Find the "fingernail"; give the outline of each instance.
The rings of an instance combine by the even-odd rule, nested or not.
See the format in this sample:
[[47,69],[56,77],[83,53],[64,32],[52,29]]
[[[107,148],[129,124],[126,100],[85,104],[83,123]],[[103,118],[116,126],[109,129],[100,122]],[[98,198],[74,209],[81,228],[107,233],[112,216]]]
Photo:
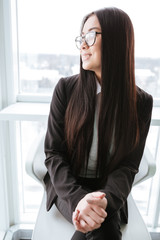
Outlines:
[[105,197],[107,195],[105,193],[100,196],[101,199]]

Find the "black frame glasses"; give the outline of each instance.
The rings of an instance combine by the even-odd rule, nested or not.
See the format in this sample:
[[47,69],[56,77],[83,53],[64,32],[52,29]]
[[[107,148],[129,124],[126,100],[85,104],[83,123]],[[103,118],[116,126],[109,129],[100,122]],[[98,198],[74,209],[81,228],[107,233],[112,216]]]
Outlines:
[[76,37],[75,41],[76,45],[76,46],[80,51],[81,47],[82,44],[84,40],[85,42],[87,45],[87,46],[91,47],[89,46],[93,46],[96,40],[96,35],[98,34],[102,34],[101,32],[91,31],[87,33],[83,36],[80,36]]

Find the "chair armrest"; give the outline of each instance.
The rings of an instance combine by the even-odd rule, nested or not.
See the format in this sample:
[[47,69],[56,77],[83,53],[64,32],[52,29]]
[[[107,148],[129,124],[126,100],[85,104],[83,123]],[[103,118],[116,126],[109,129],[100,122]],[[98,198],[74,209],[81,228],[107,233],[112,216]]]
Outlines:
[[147,178],[153,177],[156,171],[156,163],[153,157],[153,156],[150,151],[148,147],[146,147],[145,151],[146,155],[146,159],[148,163],[148,167],[149,165],[148,170],[148,175],[147,173],[148,177]]
[[129,194],[128,199],[128,224],[122,224],[121,229],[123,235],[122,239],[125,240],[132,240],[130,239],[139,240],[151,240],[151,238],[143,219],[139,211],[133,198],[131,194]]
[[153,177],[156,171],[156,164],[152,155],[148,148],[149,147],[145,147],[144,153],[139,167],[139,172],[136,174],[135,179],[133,185],[136,185],[143,181],[148,179],[149,178]]

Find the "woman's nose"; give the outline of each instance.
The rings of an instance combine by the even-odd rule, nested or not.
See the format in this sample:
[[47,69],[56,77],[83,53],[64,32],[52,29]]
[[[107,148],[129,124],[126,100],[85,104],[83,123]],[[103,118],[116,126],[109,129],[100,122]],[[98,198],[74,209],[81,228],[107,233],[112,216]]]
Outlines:
[[81,49],[87,49],[88,47],[88,46],[85,40],[83,39],[81,46]]

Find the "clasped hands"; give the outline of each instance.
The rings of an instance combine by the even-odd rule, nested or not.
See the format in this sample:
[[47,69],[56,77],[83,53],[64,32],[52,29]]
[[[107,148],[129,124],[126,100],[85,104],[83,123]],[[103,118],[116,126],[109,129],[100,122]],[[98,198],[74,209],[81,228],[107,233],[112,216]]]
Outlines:
[[98,229],[101,225],[107,216],[107,212],[105,210],[107,206],[107,199],[104,197],[106,196],[105,193],[101,192],[91,192],[93,193],[88,193],[85,197],[80,200],[72,216],[72,220],[76,230],[81,232],[86,233],[95,229]]

